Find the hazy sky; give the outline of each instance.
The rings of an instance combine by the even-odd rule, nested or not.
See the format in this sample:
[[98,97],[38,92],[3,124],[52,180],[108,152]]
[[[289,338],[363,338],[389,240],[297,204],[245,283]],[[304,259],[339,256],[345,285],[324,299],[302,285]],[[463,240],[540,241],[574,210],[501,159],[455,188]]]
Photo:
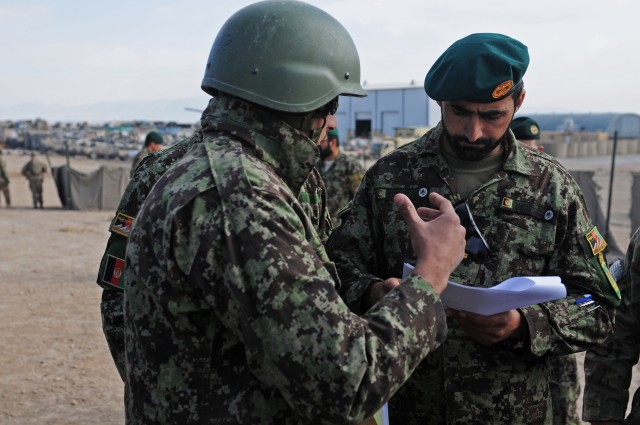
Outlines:
[[[313,4],[335,16],[350,32],[360,53],[363,80],[370,86],[411,82],[421,84],[430,65],[454,41],[474,32],[500,32],[518,39],[529,47],[531,63],[525,78],[527,95],[522,112],[640,112],[640,3],[632,0],[522,0],[518,1],[478,0],[433,1],[429,0],[309,0]],[[76,106],[107,101],[149,100],[206,97],[199,88],[210,47],[223,22],[234,12],[253,1],[237,0],[113,0],[106,2],[79,0],[0,0],[0,105],[3,109],[27,103],[68,106]]]

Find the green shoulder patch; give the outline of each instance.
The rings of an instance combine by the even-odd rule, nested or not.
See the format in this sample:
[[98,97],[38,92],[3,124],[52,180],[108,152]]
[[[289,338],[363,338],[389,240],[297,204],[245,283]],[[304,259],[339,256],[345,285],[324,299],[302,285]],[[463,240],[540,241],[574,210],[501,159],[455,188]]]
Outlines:
[[616,295],[619,300],[621,299],[621,294],[617,283],[609,269],[607,265],[606,260],[602,252],[598,253],[598,260],[600,265]]
[[591,230],[587,232],[584,236],[588,243],[594,256],[599,254],[606,248],[607,244],[605,240],[599,232],[595,225]]

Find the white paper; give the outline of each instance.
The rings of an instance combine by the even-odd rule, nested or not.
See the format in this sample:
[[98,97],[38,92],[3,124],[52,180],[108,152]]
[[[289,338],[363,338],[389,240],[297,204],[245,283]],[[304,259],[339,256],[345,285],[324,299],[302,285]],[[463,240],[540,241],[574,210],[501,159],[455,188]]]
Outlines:
[[[566,297],[566,289],[559,276],[521,276],[508,279],[490,288],[482,288],[472,287],[449,281],[447,287],[441,296],[441,300],[446,308],[471,312],[487,316],[535,304],[547,302]],[[405,263],[403,269],[403,279],[409,275],[414,268],[411,264]]]

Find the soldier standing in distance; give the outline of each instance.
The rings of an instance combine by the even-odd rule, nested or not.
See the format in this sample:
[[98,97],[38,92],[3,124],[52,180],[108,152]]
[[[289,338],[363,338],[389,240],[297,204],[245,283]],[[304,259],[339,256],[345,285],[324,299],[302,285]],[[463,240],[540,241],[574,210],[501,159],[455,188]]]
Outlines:
[[362,178],[364,171],[362,165],[355,159],[341,152],[340,148],[339,133],[337,129],[331,129],[327,131],[327,137],[317,142],[320,147],[320,160],[317,167],[322,177],[325,184],[327,195],[327,204],[334,227],[339,226],[339,211],[348,204],[355,194]]
[[146,135],[143,147],[140,150],[134,158],[132,164],[130,173],[130,177],[133,177],[137,168],[144,158],[145,158],[152,153],[161,150],[163,142],[163,136],[157,131],[151,131]]
[[409,223],[418,260],[415,272],[361,318],[350,312],[336,291],[339,281],[316,228],[326,209],[322,181],[315,167],[319,157],[316,143],[329,117],[337,110],[338,95],[363,96],[358,53],[349,34],[334,18],[315,7],[296,1],[270,0],[244,7],[226,21],[213,43],[201,88],[212,96],[201,136],[182,158],[169,167],[151,189],[130,230],[126,252],[124,295],[125,335],[126,420],[128,424],[169,423],[189,424],[250,423],[358,423],[373,415],[445,336],[446,320],[439,295],[445,288],[449,274],[464,256],[464,231],[450,203],[435,193],[430,198],[435,208],[416,211],[405,196],[397,195],[395,205]]
[[21,174],[27,178],[29,182],[29,187],[32,193],[33,208],[43,208],[43,186],[44,176],[47,172],[47,166],[42,162],[36,159],[35,153],[32,152],[30,156],[30,160],[22,167]]
[[[342,296],[356,312],[365,311],[388,289],[393,277],[402,276],[403,263],[414,257],[409,230],[391,206],[395,194],[404,193],[417,205],[430,206],[428,194],[438,192],[453,202],[468,232],[467,256],[450,277],[452,281],[475,287],[490,287],[514,276],[558,275],[567,288],[567,298],[487,316],[448,309],[448,335],[441,347],[427,357],[388,403],[391,424],[552,424],[552,408],[549,396],[549,357],[581,351],[602,341],[613,330],[613,307],[619,303],[617,287],[608,270],[603,252],[606,244],[590,221],[579,186],[556,160],[518,144],[508,126],[525,97],[522,79],[529,62],[528,48],[520,42],[502,34],[471,34],[451,45],[433,65],[425,78],[425,91],[441,108],[441,122],[423,137],[390,153],[368,169],[349,210],[342,213],[342,224],[331,235],[325,247],[340,274]],[[592,297],[592,303],[580,302],[586,293]]]
[[2,147],[0,144],[0,190],[3,194],[6,202],[6,206],[9,207],[11,206],[11,202],[9,185],[10,181],[8,174],[8,170],[2,154]]

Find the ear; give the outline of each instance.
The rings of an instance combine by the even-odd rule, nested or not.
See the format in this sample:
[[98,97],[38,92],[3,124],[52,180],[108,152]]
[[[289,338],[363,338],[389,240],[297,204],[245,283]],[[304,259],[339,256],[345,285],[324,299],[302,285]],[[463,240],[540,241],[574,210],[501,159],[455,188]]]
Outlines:
[[515,103],[515,112],[517,112],[522,105],[526,94],[526,90],[524,89],[523,89],[521,94]]

